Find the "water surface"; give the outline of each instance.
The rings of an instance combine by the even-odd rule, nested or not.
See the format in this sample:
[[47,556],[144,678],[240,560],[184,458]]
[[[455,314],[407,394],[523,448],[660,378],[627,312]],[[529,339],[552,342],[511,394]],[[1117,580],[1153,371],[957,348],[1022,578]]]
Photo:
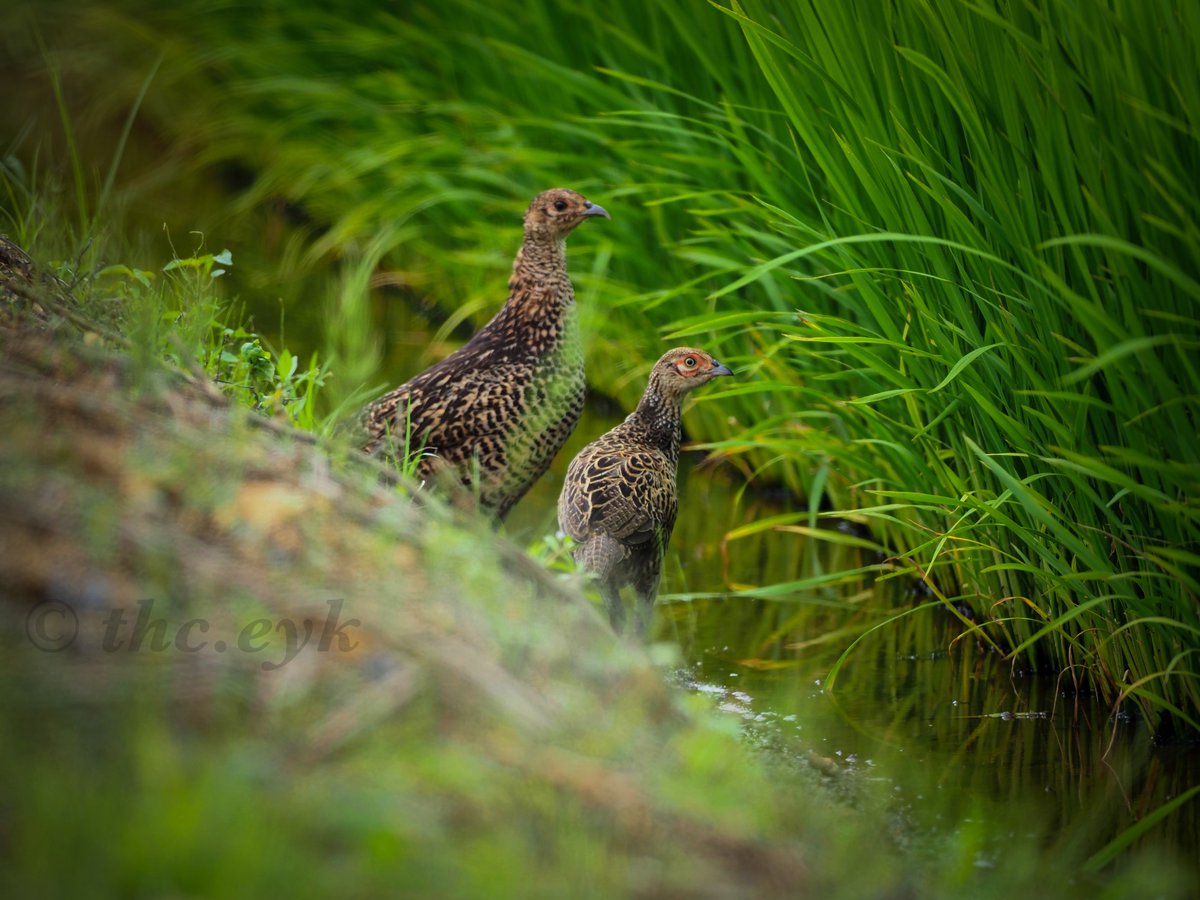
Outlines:
[[[1158,745],[1132,710],[1114,711],[1063,674],[1026,671],[964,632],[959,618],[942,608],[916,609],[932,599],[914,583],[861,576],[767,598],[756,595],[756,587],[798,582],[819,574],[855,570],[879,561],[878,554],[775,530],[730,541],[733,530],[794,509],[797,501],[781,494],[746,491],[736,474],[686,453],[681,466],[680,513],[663,579],[653,639],[678,648],[672,678],[742,722],[749,740],[774,758],[813,768],[855,793],[863,784],[890,794],[898,842],[936,846],[938,838],[969,828],[982,828],[978,865],[989,865],[1021,838],[1044,851],[1049,840],[1095,853],[1127,828],[1200,781],[1200,745],[1182,743]],[[565,452],[507,523],[510,536],[529,544],[554,530],[553,505],[570,452]],[[1193,859],[1200,840],[1200,802],[1192,800],[1146,834],[1142,841]],[[572,450],[593,438],[616,421],[589,416],[572,439]],[[845,653],[833,690],[826,690],[830,671]],[[910,609],[912,614],[870,632],[883,620]]]

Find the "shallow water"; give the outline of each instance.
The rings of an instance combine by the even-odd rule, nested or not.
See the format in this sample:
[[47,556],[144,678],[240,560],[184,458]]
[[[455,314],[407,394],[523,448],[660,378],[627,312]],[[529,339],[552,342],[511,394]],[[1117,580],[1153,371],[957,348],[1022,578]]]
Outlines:
[[[674,679],[741,721],[750,740],[775,759],[813,768],[855,793],[864,783],[887,793],[901,843],[936,844],[940,837],[985,823],[978,865],[1003,858],[1005,846],[1024,838],[1044,849],[1049,840],[1094,854],[1127,828],[1200,781],[1200,745],[1156,743],[1137,716],[1113,710],[1056,673],[1025,672],[963,632],[959,619],[941,608],[918,609],[930,599],[900,580],[874,582],[867,575],[769,598],[755,596],[754,587],[797,581],[822,572],[854,569],[878,561],[871,553],[774,530],[733,541],[725,538],[735,528],[789,511],[788,498],[747,493],[720,468],[698,467],[695,453],[682,461],[680,513],[656,613],[654,639],[678,649]],[[529,545],[554,529],[553,505],[570,452],[565,452],[507,523],[510,536]],[[1193,799],[1140,839],[1190,859],[1200,841],[1200,803]],[[581,423],[570,448],[579,447],[613,424],[593,416]],[[831,690],[827,689],[830,671],[855,640]],[[869,632],[888,616],[908,610],[913,614]]]

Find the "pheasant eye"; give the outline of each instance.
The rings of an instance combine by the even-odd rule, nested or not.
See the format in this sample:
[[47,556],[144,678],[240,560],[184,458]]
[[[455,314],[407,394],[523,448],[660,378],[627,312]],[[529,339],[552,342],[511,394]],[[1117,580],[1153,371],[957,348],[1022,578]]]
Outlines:
[[690,368],[694,368],[697,364],[695,358],[690,356],[685,358],[684,363],[686,367]]
[[559,200],[555,201],[554,205],[555,209],[559,211],[563,211],[567,207],[567,203],[563,200]]

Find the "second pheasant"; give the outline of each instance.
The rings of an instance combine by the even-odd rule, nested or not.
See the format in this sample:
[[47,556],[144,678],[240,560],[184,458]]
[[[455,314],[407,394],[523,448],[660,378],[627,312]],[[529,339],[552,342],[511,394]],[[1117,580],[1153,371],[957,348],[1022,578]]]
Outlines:
[[622,423],[586,447],[570,463],[558,504],[559,527],[579,543],[574,552],[577,562],[596,577],[614,629],[621,631],[625,611],[620,595],[621,587],[632,584],[638,600],[638,631],[645,633],[657,594],[663,559],[678,514],[677,474],[681,437],[681,417],[683,396],[716,377],[734,374],[703,350],[678,347],[665,353],[651,369],[648,386],[635,411]]

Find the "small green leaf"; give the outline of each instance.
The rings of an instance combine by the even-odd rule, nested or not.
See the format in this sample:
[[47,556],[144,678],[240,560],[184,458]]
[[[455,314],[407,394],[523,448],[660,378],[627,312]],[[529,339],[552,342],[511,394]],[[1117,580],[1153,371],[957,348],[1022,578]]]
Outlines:
[[999,342],[974,349],[957,361],[944,379],[934,387],[930,389],[929,393],[936,393],[949,384],[968,366],[981,355],[1001,345]]

